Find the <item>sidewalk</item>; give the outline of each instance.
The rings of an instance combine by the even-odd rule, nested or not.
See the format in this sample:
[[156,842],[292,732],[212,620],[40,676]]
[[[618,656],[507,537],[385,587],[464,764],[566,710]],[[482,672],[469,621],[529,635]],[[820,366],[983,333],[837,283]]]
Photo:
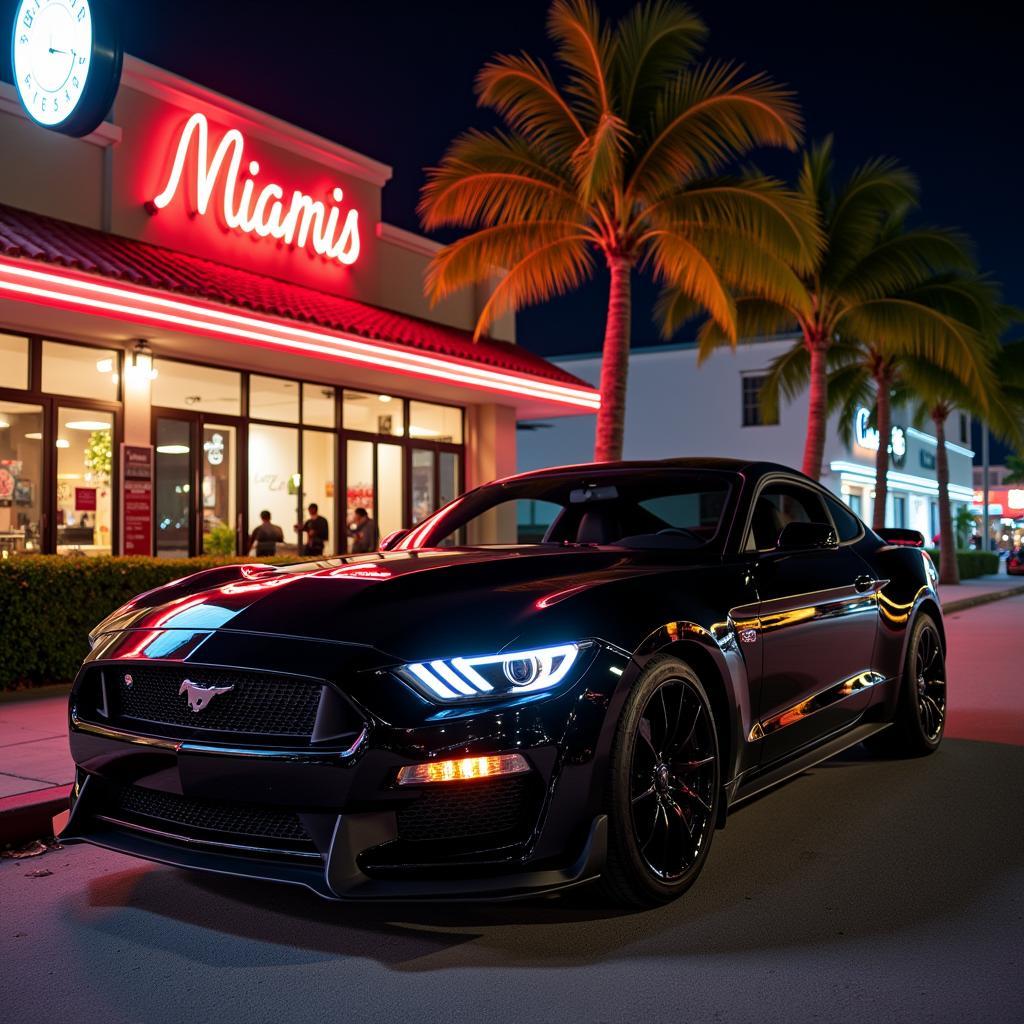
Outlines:
[[951,613],[1018,593],[1024,593],[1024,576],[1010,576],[1001,572],[965,580],[958,585],[952,586],[940,585],[938,589],[944,613]]
[[67,694],[0,701],[0,847],[48,834],[52,816],[67,808],[69,787],[75,776],[67,738]]

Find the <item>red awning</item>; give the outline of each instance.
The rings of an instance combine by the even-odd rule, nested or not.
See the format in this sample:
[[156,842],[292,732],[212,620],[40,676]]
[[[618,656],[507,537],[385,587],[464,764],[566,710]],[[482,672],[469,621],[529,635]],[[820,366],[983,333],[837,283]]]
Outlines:
[[[599,400],[592,386],[518,345],[488,337],[474,343],[471,333],[303,286],[292,284],[195,256],[0,204],[0,255],[10,270],[12,260],[43,264],[76,272],[67,281],[87,280],[94,275],[108,282],[200,300],[204,309],[226,306],[382,343],[413,352],[453,359],[453,366],[485,367],[508,379],[526,378],[553,395],[555,391],[576,394],[579,411],[594,410]],[[47,275],[46,287],[0,281],[0,292],[42,302],[53,293],[55,304],[75,305],[74,295],[62,296]],[[409,354],[413,367],[435,362]]]

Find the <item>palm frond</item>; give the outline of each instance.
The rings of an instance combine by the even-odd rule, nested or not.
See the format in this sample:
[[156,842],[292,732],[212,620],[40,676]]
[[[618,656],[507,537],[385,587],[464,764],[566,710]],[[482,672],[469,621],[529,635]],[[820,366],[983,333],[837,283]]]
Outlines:
[[822,242],[814,208],[797,193],[790,190],[775,179],[754,173],[702,180],[666,197],[647,209],[643,215],[646,221],[662,229],[681,222],[728,227],[763,248],[788,261],[796,271],[809,271],[814,264]]
[[802,156],[801,167],[797,181],[797,189],[807,205],[816,209],[820,220],[833,206],[833,188],[832,184],[833,166],[832,150],[833,146],[833,137],[828,135],[825,139],[806,148]]
[[[538,251],[561,251],[561,243],[566,243],[565,249],[579,249],[586,253],[587,236],[580,233],[576,225],[559,222],[530,222],[526,223],[509,223],[478,230],[441,249],[429,262],[425,282],[425,291],[431,302],[435,304],[461,288],[488,280],[494,275],[518,265]],[[550,295],[559,294],[553,282]],[[544,265],[541,261],[530,265],[539,268]],[[556,274],[560,270],[555,263]]]
[[[698,347],[698,365],[702,364],[716,349],[724,347],[735,347],[737,337],[746,339],[769,337],[798,329],[798,322],[794,312],[773,302],[753,297],[742,297],[734,300],[736,312],[736,337],[731,336],[722,330],[715,321],[709,319],[701,325],[697,335]],[[681,320],[673,326],[675,314],[676,292],[666,288],[658,299],[658,311],[663,323],[663,331],[676,329],[685,321]]]
[[506,314],[565,293],[578,287],[593,274],[594,266],[591,251],[581,236],[569,236],[537,245],[517,262],[509,266],[485,304],[479,316],[474,333],[474,341],[496,320]]
[[583,114],[581,119],[588,132],[605,116],[613,112],[610,90],[612,39],[609,29],[603,25],[597,7],[588,0],[555,0],[550,9],[548,17],[548,34],[556,43],[557,55],[568,71],[567,92],[574,96]]
[[771,422],[779,417],[782,396],[791,401],[807,387],[810,375],[810,353],[801,338],[772,361],[761,385],[760,402],[763,415]]
[[589,204],[602,197],[609,195],[621,179],[622,158],[628,134],[624,121],[611,113],[602,116],[593,131],[581,142],[572,155],[572,166],[577,189],[582,203]]
[[497,111],[513,131],[520,133],[537,146],[548,152],[559,154],[565,159],[587,134],[570,104],[560,92],[543,62],[522,53],[522,55],[498,55],[484,66],[477,77],[476,88],[479,104]]
[[969,270],[973,264],[968,240],[959,232],[941,228],[918,228],[894,231],[872,247],[834,284],[848,302],[854,303],[887,295],[913,288],[932,279],[938,274],[953,270]]
[[506,221],[550,220],[563,219],[586,223],[587,213],[575,195],[571,184],[557,174],[543,156],[523,138],[503,133],[470,131],[459,137],[451,146],[438,167],[428,169],[419,207],[421,219],[427,229],[448,226],[494,225]]
[[848,446],[852,444],[854,419],[858,409],[862,407],[871,407],[875,399],[875,393],[870,374],[866,366],[858,362],[853,362],[830,371],[828,378],[828,410],[830,415],[838,412],[838,429],[841,440]]
[[732,338],[736,338],[735,307],[732,296],[720,271],[701,247],[685,235],[666,231],[656,234],[649,242],[650,263],[656,275],[663,283],[670,284],[702,307],[713,321]]
[[650,203],[679,188],[680,181],[715,174],[723,165],[760,146],[780,146],[794,150],[800,139],[801,121],[792,93],[762,74],[744,75],[737,65],[714,63],[686,70],[666,86],[655,105],[649,128],[644,128],[639,145],[639,154],[626,187],[629,194]]
[[940,369],[953,374],[975,395],[982,406],[986,406],[993,382],[990,358],[991,344],[971,326],[942,310],[925,305],[912,297],[890,296],[864,302],[846,312],[840,321],[840,333],[848,331],[857,337],[877,340],[877,344],[892,353],[899,353],[902,361],[907,358],[926,359]]
[[658,96],[668,81],[694,59],[700,50],[707,35],[707,26],[689,6],[667,0],[637,3],[616,26],[612,68],[619,110],[628,125],[634,126],[646,122]]
[[823,211],[825,227],[829,243],[823,262],[822,277],[825,281],[838,282],[868,253],[876,242],[883,227],[917,202],[917,181],[908,170],[891,159],[879,158],[868,161],[856,170],[836,195],[832,209]]

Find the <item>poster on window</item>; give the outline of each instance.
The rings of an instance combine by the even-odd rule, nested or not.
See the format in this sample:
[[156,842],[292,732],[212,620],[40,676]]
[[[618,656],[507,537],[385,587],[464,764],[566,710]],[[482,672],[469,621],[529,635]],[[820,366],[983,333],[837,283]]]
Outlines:
[[133,445],[121,444],[121,491],[122,553],[126,555],[152,555],[153,479],[153,447],[149,445]]

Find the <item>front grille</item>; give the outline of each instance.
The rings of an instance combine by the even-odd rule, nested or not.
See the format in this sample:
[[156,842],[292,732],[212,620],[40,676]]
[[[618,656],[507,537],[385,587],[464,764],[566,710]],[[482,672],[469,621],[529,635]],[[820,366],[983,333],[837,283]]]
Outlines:
[[[108,700],[116,719],[166,726],[258,736],[301,737],[308,739],[312,736],[323,689],[318,681],[202,668],[169,668],[131,665],[106,672]],[[191,710],[186,694],[179,692],[186,679],[203,687],[232,687],[225,692],[210,698],[209,703],[198,712]]]
[[418,842],[427,841],[447,841],[499,836],[522,838],[535,813],[536,801],[532,798],[530,782],[524,777],[439,785],[426,788],[420,797],[397,812],[399,840]]
[[102,813],[118,818],[152,825],[172,834],[195,837],[201,832],[227,842],[234,841],[273,846],[293,844],[313,848],[312,840],[296,814],[276,808],[252,804],[208,800],[181,796],[136,786],[111,787]]

